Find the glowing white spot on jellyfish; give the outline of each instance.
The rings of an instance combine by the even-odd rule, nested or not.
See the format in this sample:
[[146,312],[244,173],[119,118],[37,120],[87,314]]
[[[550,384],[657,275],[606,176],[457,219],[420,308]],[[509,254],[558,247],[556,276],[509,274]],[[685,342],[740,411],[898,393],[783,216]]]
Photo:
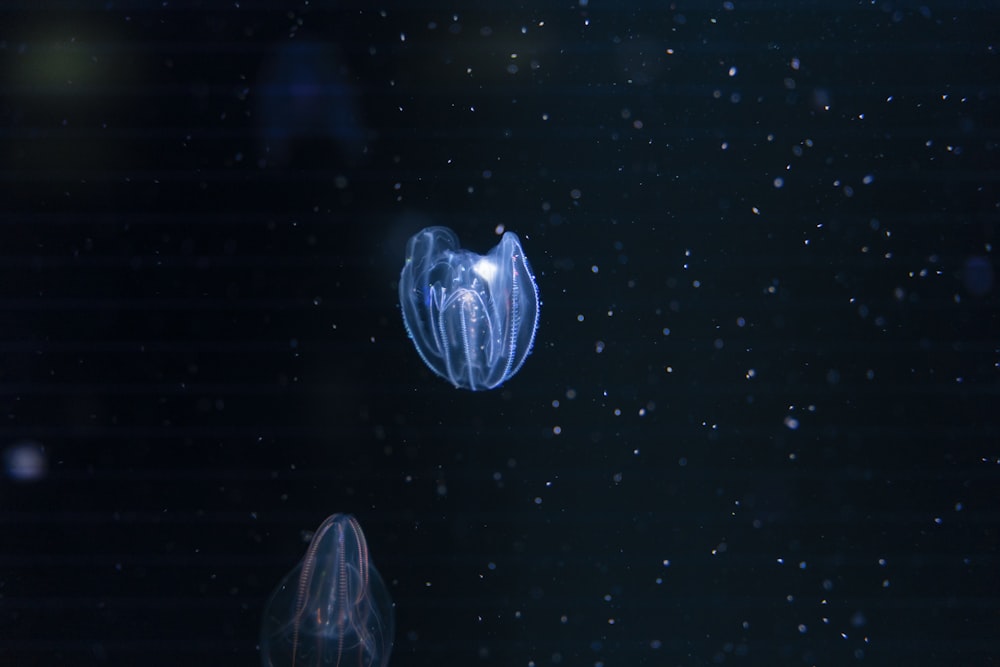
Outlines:
[[486,257],[481,257],[473,266],[474,272],[488,282],[492,282],[497,272],[497,268],[496,264]]

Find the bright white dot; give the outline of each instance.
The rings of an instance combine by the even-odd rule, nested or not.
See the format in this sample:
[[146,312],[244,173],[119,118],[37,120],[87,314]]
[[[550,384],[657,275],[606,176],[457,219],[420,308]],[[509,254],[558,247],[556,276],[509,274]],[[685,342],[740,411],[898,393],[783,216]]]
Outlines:
[[492,284],[497,272],[497,265],[486,257],[482,257],[473,265],[473,270],[487,282]]

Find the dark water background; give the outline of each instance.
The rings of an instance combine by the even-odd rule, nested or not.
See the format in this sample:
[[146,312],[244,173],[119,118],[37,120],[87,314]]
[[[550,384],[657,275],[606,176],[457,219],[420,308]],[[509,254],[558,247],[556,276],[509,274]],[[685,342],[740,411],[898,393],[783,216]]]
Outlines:
[[[995,3],[622,3],[242,2],[5,2],[0,11],[0,437],[8,468],[0,488],[0,660],[3,665],[256,665],[260,612],[270,590],[303,554],[311,531],[334,511],[356,514],[397,609],[393,665],[575,666],[698,665],[991,665],[1000,653],[998,525],[1000,324],[995,276],[999,202],[1000,76]],[[403,331],[396,291],[406,238],[428,224],[448,225],[475,251],[495,245],[498,226],[519,233],[541,289],[541,323],[534,352],[516,378],[491,393],[457,391],[426,370]]]

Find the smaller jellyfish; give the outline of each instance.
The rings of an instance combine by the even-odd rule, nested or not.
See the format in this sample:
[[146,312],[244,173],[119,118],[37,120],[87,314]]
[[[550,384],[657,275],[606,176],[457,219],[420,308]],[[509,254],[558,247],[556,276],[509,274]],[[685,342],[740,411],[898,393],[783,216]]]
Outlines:
[[334,514],[327,518],[316,531],[303,558],[280,582],[265,607],[262,621],[260,645],[263,667],[314,667],[320,665],[348,665],[362,667],[386,667],[393,644],[394,622],[393,604],[381,577],[370,561],[366,539],[357,520],[349,514]]

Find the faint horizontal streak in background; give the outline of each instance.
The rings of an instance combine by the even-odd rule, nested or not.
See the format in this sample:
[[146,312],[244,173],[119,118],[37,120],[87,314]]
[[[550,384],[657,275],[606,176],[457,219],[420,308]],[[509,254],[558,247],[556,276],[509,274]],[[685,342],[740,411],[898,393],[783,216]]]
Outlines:
[[[287,384],[246,382],[235,384],[204,383],[185,379],[168,382],[129,383],[57,382],[0,382],[0,395],[35,396],[91,396],[104,398],[114,396],[185,396],[193,398],[210,395],[222,398],[238,396],[266,396],[320,392],[325,396],[348,396],[356,394],[356,387],[342,384],[310,381],[291,382]],[[1000,386],[994,383],[973,384],[956,382],[929,387],[899,384],[851,382],[843,381],[834,385],[812,387],[796,392],[810,401],[848,397],[883,398],[887,397],[936,397],[960,395],[964,399],[975,397],[1000,397]],[[752,383],[704,382],[679,388],[659,387],[656,392],[657,396],[668,397],[681,394],[698,396],[741,397],[749,394],[770,396],[788,394],[787,384],[778,381],[768,382],[754,379]],[[971,429],[982,434],[1000,433],[1000,429],[993,429],[984,425]],[[331,351],[344,352],[344,342],[325,344]],[[214,351],[241,354],[249,350],[206,348]],[[177,351],[190,352],[189,345],[176,345]],[[624,415],[615,432],[627,428]],[[307,346],[314,352],[322,345]],[[951,424],[941,424],[942,429],[951,429]],[[287,344],[273,348],[289,350]],[[86,351],[88,346],[82,345],[76,351]],[[0,351],[7,347],[0,344]],[[553,420],[559,421],[554,412]]]
[[[161,171],[104,169],[94,172],[83,168],[71,170],[38,169],[34,170],[0,171],[0,180],[9,183],[45,183],[55,187],[59,183],[75,185],[91,185],[97,183],[112,183],[135,186],[179,182],[218,182],[250,184],[281,182],[333,184],[344,172],[335,170],[327,171],[316,169],[305,172],[242,166],[229,169],[165,169]],[[939,168],[914,172],[904,169],[878,171],[880,180],[905,183],[990,183],[1000,181],[1000,170],[954,169],[942,163]],[[383,183],[389,191],[393,182],[412,183],[428,180],[440,183],[454,182],[469,183],[471,170],[428,169],[418,172],[397,171],[388,182],[385,175],[369,173],[359,181]],[[693,175],[645,174],[650,187],[656,187],[656,176],[673,184],[730,182],[732,174],[760,173],[745,164],[734,164],[733,169],[699,170]],[[556,180],[606,184],[609,179],[624,178],[630,176],[608,168],[602,170],[592,169],[552,169],[545,178]],[[860,180],[869,170],[839,172],[839,178]],[[533,171],[517,169],[507,175],[512,180],[516,180]],[[816,185],[806,170],[803,180],[810,185]],[[826,187],[829,192],[836,193],[836,188]]]
[[[709,126],[685,125],[681,127],[645,126],[640,130],[626,124],[595,127],[568,125],[558,121],[540,121],[536,124],[501,127],[438,129],[403,127],[383,127],[371,136],[380,141],[395,139],[438,141],[445,139],[451,141],[477,139],[492,141],[514,139],[536,138],[555,139],[608,139],[612,133],[618,133],[617,143],[638,139],[676,142],[696,140],[711,140],[716,147],[723,142],[746,140],[760,141],[772,129],[767,125],[754,129],[729,130],[722,134]],[[289,131],[283,128],[267,129],[249,127],[223,128],[179,126],[160,126],[155,129],[124,127],[95,127],[91,125],[72,125],[67,127],[31,127],[19,126],[0,128],[0,138],[37,141],[112,140],[182,141],[271,139],[285,137]],[[906,139],[922,142],[932,135],[937,141],[952,140],[960,144],[968,141],[968,132],[958,128],[939,128],[932,126],[906,126],[893,129],[888,137],[871,127],[860,125],[847,129],[816,127],[797,129],[783,126],[772,130],[792,144],[802,140],[841,142],[850,139],[889,143]],[[975,132],[979,139],[1000,139],[1000,129],[984,128]],[[298,131],[299,137],[329,138],[329,132],[306,128]],[[502,177],[505,170],[501,170],[492,177]],[[253,159],[248,157],[243,162],[252,163]],[[790,136],[794,132],[802,138]],[[878,174],[883,172],[873,167]]]
[[[126,526],[140,524],[188,526],[207,525],[229,525],[252,526],[261,530],[273,530],[278,527],[294,525],[310,518],[304,513],[271,514],[258,518],[249,512],[215,517],[216,512],[204,513],[139,510],[108,511],[99,512],[0,513],[0,525],[24,522],[31,524],[60,524],[67,521],[77,524]],[[941,530],[934,522],[935,514],[930,511],[892,510],[869,512],[854,508],[849,511],[818,511],[814,507],[807,509],[737,508],[739,531],[765,531],[771,524],[792,525],[851,525],[859,529],[899,523]],[[703,525],[718,514],[708,510],[634,510],[596,511],[590,509],[560,511],[560,522],[573,527],[616,526],[621,533],[660,531],[664,526]],[[514,528],[549,524],[550,520],[541,508],[533,507],[529,510],[515,509],[494,512],[476,511],[484,526],[496,531],[501,526]],[[782,555],[779,549],[760,553],[741,551],[738,543],[749,540],[735,537],[720,558],[750,559],[781,567],[795,567],[794,556],[785,556],[787,562],[780,564],[774,558]],[[414,522],[421,525],[446,525],[441,515],[430,513],[405,513],[379,512],[383,523],[405,525]],[[943,524],[980,525],[989,527],[1000,520],[1000,510],[978,511],[972,516],[957,517],[954,513],[943,514]],[[675,546],[667,551],[684,553],[692,548]],[[989,562],[1000,561],[1000,555],[986,553]],[[758,529],[750,525],[753,519],[763,523]],[[836,560],[842,556],[826,555],[818,558]],[[650,563],[657,562],[655,554],[649,554]],[[200,555],[190,553],[189,558],[196,561]],[[706,552],[716,544],[704,546]],[[791,474],[785,479],[798,479]],[[898,551],[887,547],[886,552]]]
[[[218,212],[208,213],[198,210],[188,212],[126,211],[109,210],[105,211],[46,213],[31,211],[7,212],[0,219],[0,227],[24,225],[84,226],[99,225],[160,225],[172,229],[196,229],[202,225],[237,226],[261,226],[263,231],[272,226],[276,229],[292,225],[321,229],[347,224],[342,217],[333,218],[320,214],[313,215],[291,214],[284,211],[276,212],[247,211],[238,213]],[[965,211],[956,219],[937,211],[920,210],[904,213],[889,211],[880,212],[877,217],[883,227],[904,223],[908,225],[941,225],[950,228],[972,224],[1000,224],[1000,213],[989,211]],[[722,223],[716,218],[699,215],[684,219],[671,220],[671,225],[702,225],[714,223],[731,227],[735,225],[760,225],[759,219],[755,216],[727,219]],[[844,225],[869,225],[872,215],[845,212],[839,217]],[[782,218],[802,215],[794,213],[774,214]],[[566,226],[575,224],[567,221]]]

